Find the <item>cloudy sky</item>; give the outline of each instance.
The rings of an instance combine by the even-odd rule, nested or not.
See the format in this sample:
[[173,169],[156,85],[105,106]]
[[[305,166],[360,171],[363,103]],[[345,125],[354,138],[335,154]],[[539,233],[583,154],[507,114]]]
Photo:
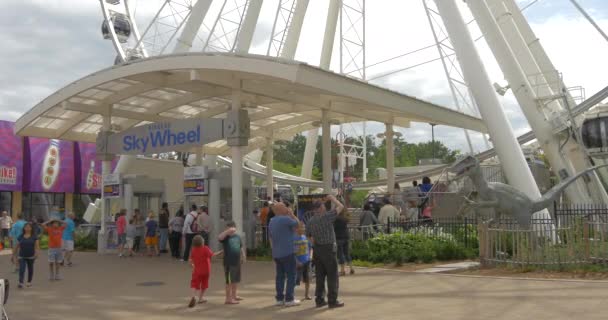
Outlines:
[[[88,74],[111,65],[116,55],[111,42],[102,38],[100,30],[102,17],[98,0],[2,0],[0,15],[0,111],[0,120],[15,120],[41,100],[56,90]],[[588,97],[607,85],[608,63],[608,44],[576,10],[568,0],[540,0],[524,12],[530,24],[555,65],[564,75],[566,86],[584,86]],[[366,36],[368,65],[432,44],[433,38],[420,0],[376,0],[367,2]],[[448,85],[440,63],[435,62],[385,77],[380,77],[372,82],[398,91],[454,108]],[[311,0],[295,58],[315,65],[319,63],[324,24],[327,8],[327,0]],[[278,0],[265,0],[250,53],[266,54],[273,20]],[[367,68],[367,78],[374,78],[398,69],[438,57],[436,49],[432,49]],[[508,93],[501,101],[517,135],[528,131],[528,125],[512,95]],[[604,30],[608,32],[608,0],[579,0],[579,2]],[[440,126],[435,129],[436,138],[451,147],[466,150],[466,144],[462,130]],[[482,38],[477,44],[492,81],[504,84],[503,75]],[[407,141],[416,142],[430,140],[430,127],[426,124],[414,123],[411,128],[399,129]],[[159,0],[140,0],[136,2],[141,30]],[[383,125],[376,123],[368,123],[368,132],[375,133],[383,130]],[[483,149],[484,145],[480,135],[472,134],[476,150]],[[332,62],[332,70],[339,70],[337,47]],[[361,125],[349,126],[344,129],[361,134]],[[481,33],[472,23],[471,32],[475,38]],[[217,10],[222,1],[216,0],[209,13]],[[524,6],[533,0],[519,0],[520,5]],[[465,18],[471,16],[463,6]]]

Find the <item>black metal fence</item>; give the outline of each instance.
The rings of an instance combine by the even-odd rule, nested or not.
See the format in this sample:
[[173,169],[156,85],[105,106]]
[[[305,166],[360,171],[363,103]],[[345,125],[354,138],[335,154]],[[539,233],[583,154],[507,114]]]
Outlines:
[[585,218],[590,221],[608,223],[608,204],[559,204],[554,202],[553,213],[557,227],[565,227],[580,223],[581,218]]
[[[423,219],[413,220],[402,218],[389,220],[387,224],[364,226],[358,226],[358,216],[356,209],[349,224],[350,240],[366,240],[380,233],[409,232],[424,234],[433,237],[451,237],[466,247],[475,249],[479,247],[479,238],[478,227],[482,219],[477,217],[439,217],[431,219]],[[555,233],[557,229],[580,225],[585,221],[593,223],[608,224],[608,204],[562,204],[554,203],[550,219],[531,219],[530,231],[550,233]],[[497,218],[487,221],[490,228],[498,229],[523,231],[515,221],[509,218]],[[257,224],[255,231],[255,242],[257,247],[268,246],[268,235],[266,226]]]

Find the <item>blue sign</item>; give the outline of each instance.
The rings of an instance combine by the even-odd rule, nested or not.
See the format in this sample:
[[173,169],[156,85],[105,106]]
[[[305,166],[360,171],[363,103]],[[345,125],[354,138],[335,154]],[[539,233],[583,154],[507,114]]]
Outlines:
[[159,153],[171,151],[189,150],[193,147],[219,140],[224,138],[223,119],[189,119],[155,123],[145,125],[132,128],[119,133],[113,133],[106,137],[98,137],[97,150],[98,154],[130,154],[139,155]]
[[123,152],[137,151],[141,154],[146,154],[149,145],[152,148],[156,148],[164,146],[181,146],[186,143],[193,144],[200,144],[201,139],[201,129],[199,124],[194,130],[176,132],[172,130],[170,124],[164,129],[154,129],[155,125],[150,125],[147,136],[139,137],[136,135],[128,135],[123,138],[123,146],[122,148]]

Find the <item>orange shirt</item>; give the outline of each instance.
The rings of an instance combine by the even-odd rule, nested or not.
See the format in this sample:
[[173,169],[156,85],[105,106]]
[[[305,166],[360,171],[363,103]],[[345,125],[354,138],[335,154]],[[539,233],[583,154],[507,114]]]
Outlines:
[[62,246],[62,236],[63,232],[66,227],[67,226],[63,225],[59,227],[48,226],[44,229],[48,234],[49,238],[48,243],[48,248],[61,248]]
[[266,220],[269,212],[269,207],[263,207],[260,211],[260,221],[262,225],[264,225],[266,224]]

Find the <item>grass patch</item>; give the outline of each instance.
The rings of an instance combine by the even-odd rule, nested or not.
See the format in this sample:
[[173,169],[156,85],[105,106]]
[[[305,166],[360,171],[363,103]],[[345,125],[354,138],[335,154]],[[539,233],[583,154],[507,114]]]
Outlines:
[[355,260],[352,261],[353,265],[358,267],[375,268],[383,267],[386,265],[382,263],[375,263],[367,261],[355,259]]

